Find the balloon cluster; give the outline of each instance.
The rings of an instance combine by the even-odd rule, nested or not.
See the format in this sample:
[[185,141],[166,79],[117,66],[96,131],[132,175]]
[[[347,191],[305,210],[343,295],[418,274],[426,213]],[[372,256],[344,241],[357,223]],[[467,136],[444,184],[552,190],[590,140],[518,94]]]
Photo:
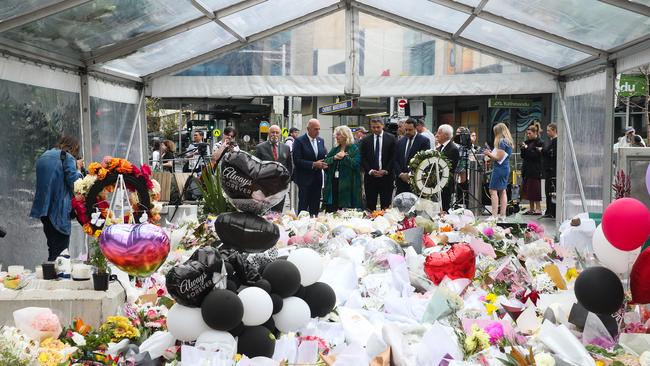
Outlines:
[[281,332],[297,331],[308,323],[311,318],[325,316],[333,309],[336,301],[335,293],[329,285],[317,281],[322,274],[323,266],[320,255],[311,249],[303,248],[293,251],[287,259],[277,259],[265,265],[259,271],[252,266],[242,254],[228,250],[221,252],[211,247],[204,247],[196,251],[184,264],[174,267],[167,275],[167,288],[169,293],[177,302],[168,313],[167,326],[172,335],[182,341],[195,341],[199,344],[209,344],[211,349],[218,349],[227,353],[235,351],[252,358],[259,356],[272,357],[275,346],[275,335]]

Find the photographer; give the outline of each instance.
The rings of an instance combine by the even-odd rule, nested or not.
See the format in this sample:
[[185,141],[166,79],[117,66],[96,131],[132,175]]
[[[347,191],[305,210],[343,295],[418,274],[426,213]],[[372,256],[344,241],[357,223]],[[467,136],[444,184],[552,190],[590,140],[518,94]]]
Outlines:
[[[469,188],[468,176],[469,160],[474,160],[473,148],[469,129],[462,126],[457,129],[454,138],[454,143],[458,146],[459,154],[459,161],[455,172],[458,177],[456,181],[458,185],[456,190],[457,194],[462,194],[462,200],[463,204],[467,205],[469,196],[468,198],[467,192]],[[461,197],[457,197],[457,199]]]
[[43,229],[47,239],[48,253],[48,261],[54,261],[69,245],[71,228],[70,215],[72,210],[71,203],[73,194],[74,182],[82,177],[80,170],[83,166],[83,160],[79,158],[79,143],[76,138],[69,136],[63,136],[54,147],[41,155],[36,162],[36,190],[30,217],[40,219],[43,224]]
[[203,167],[203,162],[199,162],[199,157],[202,156],[207,159],[211,156],[210,149],[208,144],[204,142],[204,137],[201,131],[194,131],[193,136],[193,143],[188,146],[187,157],[190,158],[188,167],[190,171],[193,169],[197,172],[200,172]]
[[237,131],[232,127],[226,127],[223,132],[223,136],[221,141],[215,144],[214,149],[215,150],[212,156],[212,160],[216,166],[221,159],[224,153],[229,150],[236,151],[240,151],[236,141]]

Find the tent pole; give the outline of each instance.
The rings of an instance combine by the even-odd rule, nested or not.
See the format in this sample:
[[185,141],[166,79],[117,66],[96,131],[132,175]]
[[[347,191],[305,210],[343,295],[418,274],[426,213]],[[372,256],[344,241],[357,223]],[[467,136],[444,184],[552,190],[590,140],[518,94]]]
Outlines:
[[128,161],[128,157],[133,143],[133,139],[135,134],[135,130],[141,118],[141,109],[143,104],[145,91],[143,87],[140,93],[139,103],[137,108],[136,111],[136,115],[134,119],[132,128],[126,153],[125,157]]

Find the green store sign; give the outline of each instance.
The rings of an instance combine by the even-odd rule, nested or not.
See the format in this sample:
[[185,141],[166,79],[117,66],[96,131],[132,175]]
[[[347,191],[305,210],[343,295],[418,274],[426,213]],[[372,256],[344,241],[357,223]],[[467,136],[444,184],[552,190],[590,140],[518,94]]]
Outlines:
[[646,95],[647,82],[645,76],[641,75],[621,75],[619,80],[618,89],[618,94],[620,97],[624,97],[641,96]]

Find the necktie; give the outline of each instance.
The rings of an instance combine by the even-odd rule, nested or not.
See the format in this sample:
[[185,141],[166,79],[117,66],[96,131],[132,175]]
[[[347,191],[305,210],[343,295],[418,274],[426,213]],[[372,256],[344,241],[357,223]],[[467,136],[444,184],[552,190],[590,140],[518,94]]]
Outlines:
[[316,158],[318,158],[318,152],[317,141],[316,139],[312,139],[312,145],[314,152]]
[[277,146],[274,142],[272,145],[273,155],[274,161],[277,161],[278,160],[277,147]]
[[441,152],[444,146],[445,145],[440,144],[437,149],[437,150]]
[[409,151],[411,147],[412,143],[412,138],[409,138],[409,139],[406,146],[405,153],[405,159],[409,160],[408,159]]
[[381,153],[380,146],[380,136],[375,136],[375,151],[374,149],[375,155],[375,169],[378,170],[380,169],[380,151]]

